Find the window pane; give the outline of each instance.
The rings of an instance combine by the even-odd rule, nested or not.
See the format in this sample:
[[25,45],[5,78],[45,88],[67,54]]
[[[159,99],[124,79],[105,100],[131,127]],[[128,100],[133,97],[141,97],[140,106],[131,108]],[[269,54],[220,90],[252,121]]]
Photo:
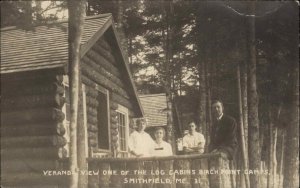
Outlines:
[[101,149],[109,149],[109,130],[108,117],[108,113],[107,98],[106,94],[99,92],[98,93],[97,102],[98,100],[97,115],[98,133],[98,147]]

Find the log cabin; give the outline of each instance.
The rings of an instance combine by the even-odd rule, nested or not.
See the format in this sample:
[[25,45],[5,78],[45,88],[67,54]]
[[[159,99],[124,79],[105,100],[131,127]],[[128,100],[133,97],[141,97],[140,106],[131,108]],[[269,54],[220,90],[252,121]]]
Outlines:
[[[39,178],[43,170],[56,170],[60,169],[58,160],[69,157],[70,137],[69,131],[70,111],[68,76],[68,21],[63,21],[55,23],[35,26],[29,32],[15,27],[1,29],[1,158],[2,185],[22,186],[43,183],[54,183],[51,178],[47,181]],[[143,113],[129,69],[114,28],[111,13],[90,17],[86,17],[85,21],[80,53],[81,59],[81,79],[82,87],[81,106],[81,118],[85,127],[86,149],[87,157],[94,158],[127,156],[127,138],[130,132],[132,119],[138,117],[142,117]]]
[[[72,172],[68,171],[69,147],[70,139],[69,130],[70,110],[68,76],[68,43],[67,38],[68,21],[63,21],[55,23],[35,26],[29,31],[13,27],[1,29],[1,187],[55,188],[68,187],[68,177]],[[216,173],[223,169],[228,169],[228,160],[220,153],[210,154],[139,158],[128,158],[127,139],[133,127],[133,119],[144,115],[128,66],[115,31],[111,14],[105,14],[86,18],[80,53],[81,59],[81,91],[79,110],[80,118],[85,128],[83,132],[78,132],[85,138],[77,142],[84,142],[86,158],[89,172],[88,181],[84,187],[94,188],[99,187],[116,187],[120,188],[131,187],[141,188],[146,187],[177,188],[184,187],[223,188],[231,187],[233,183],[230,179],[228,173],[223,175]],[[144,174],[132,173],[137,170],[148,172]],[[139,179],[148,180],[147,183],[139,183]],[[121,175],[122,170],[130,173]],[[174,173],[183,170],[187,173]],[[167,181],[171,183],[163,183]]]

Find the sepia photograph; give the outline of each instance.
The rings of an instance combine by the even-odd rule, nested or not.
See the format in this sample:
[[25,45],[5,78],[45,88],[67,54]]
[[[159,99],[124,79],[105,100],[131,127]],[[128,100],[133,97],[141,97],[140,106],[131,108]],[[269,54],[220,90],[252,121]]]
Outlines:
[[0,187],[7,188],[299,188],[299,1],[206,1],[160,0],[4,0],[0,2],[1,10],[0,55],[1,145]]

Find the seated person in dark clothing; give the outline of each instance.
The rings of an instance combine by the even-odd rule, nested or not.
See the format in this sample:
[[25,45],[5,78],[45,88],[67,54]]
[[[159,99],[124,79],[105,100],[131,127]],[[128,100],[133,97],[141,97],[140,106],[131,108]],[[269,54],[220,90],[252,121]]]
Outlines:
[[226,154],[228,158],[229,159],[233,159],[237,148],[237,125],[235,120],[231,117],[223,113],[224,109],[223,103],[221,101],[217,100],[212,103],[212,107],[213,123],[212,130],[210,147],[209,148],[211,153],[217,152],[221,152]]

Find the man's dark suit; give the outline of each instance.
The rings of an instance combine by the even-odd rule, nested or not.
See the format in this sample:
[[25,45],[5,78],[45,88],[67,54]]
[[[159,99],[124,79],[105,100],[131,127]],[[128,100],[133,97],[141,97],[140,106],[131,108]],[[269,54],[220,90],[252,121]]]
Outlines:
[[226,153],[228,155],[229,159],[233,159],[237,148],[237,126],[235,121],[232,117],[224,115],[223,115],[221,119],[220,120],[216,120],[213,122],[211,139],[210,150],[211,151],[215,150],[216,149],[219,151]]

